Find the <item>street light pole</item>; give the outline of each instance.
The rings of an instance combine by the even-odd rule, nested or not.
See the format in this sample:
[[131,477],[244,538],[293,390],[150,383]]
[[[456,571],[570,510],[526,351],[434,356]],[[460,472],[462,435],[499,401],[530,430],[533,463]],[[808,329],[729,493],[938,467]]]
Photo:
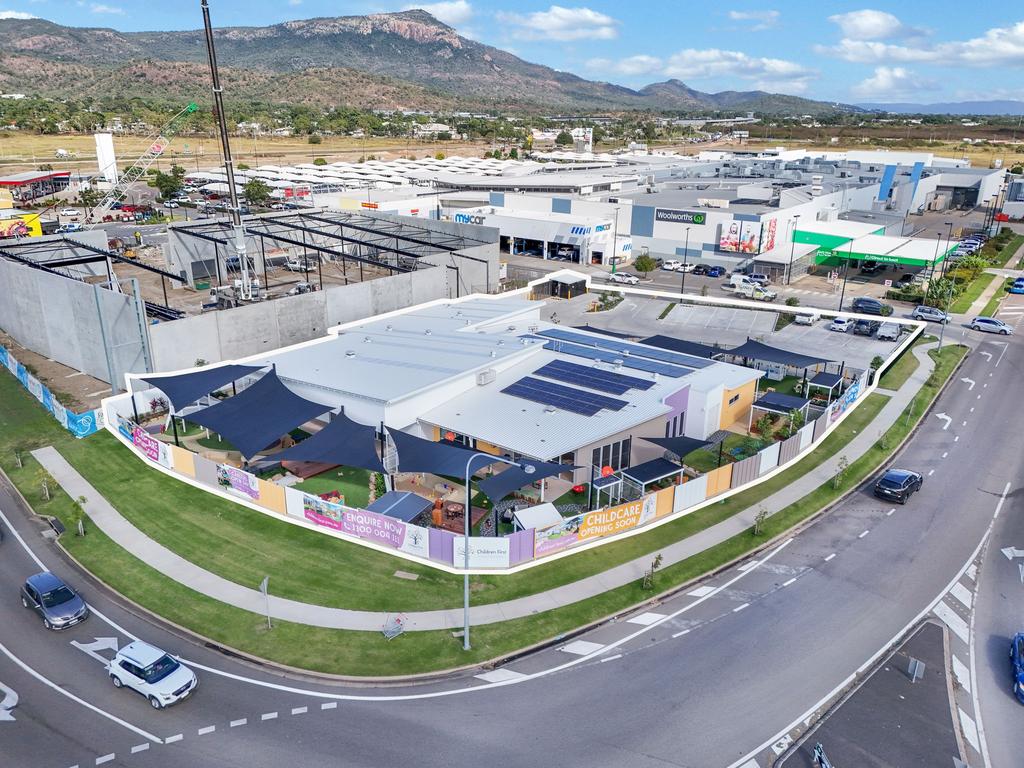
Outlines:
[[474,460],[485,456],[488,460],[488,464],[498,462],[513,466],[522,468],[527,475],[533,474],[535,470],[534,465],[523,462],[517,462],[492,454],[481,452],[475,452],[467,460],[465,471],[464,545],[464,620],[463,647],[466,651],[470,650],[470,621],[469,617],[470,597],[470,577],[469,573],[471,520],[471,480],[472,474],[471,467]]
[[791,235],[791,252],[789,262],[787,268],[785,284],[788,285],[791,283],[791,271],[794,258],[795,248],[795,234],[800,216],[800,214],[795,214],[793,218],[793,223]]
[[850,260],[852,257],[852,245],[853,241],[851,238],[848,253],[848,257],[844,261],[843,280],[840,300],[838,310],[842,312],[845,296],[845,291]]
[[685,291],[685,284],[686,268],[688,265],[688,242],[690,227],[686,227],[685,230],[684,253],[683,265],[681,281],[681,287],[680,291],[681,295],[679,302],[681,304],[683,300],[683,295]]

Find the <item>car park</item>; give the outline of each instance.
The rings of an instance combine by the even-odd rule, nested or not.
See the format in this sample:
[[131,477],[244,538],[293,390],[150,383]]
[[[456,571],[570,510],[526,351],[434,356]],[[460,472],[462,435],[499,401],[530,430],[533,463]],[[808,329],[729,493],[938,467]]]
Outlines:
[[861,335],[871,337],[879,330],[881,323],[878,321],[859,319],[854,322],[853,333],[856,335]]
[[33,610],[42,618],[44,627],[53,630],[62,630],[73,626],[87,619],[90,612],[85,600],[58,577],[49,571],[44,571],[28,578],[21,588],[21,604],[27,609]]
[[1012,327],[1002,321],[995,318],[984,316],[974,317],[969,326],[972,330],[1007,335],[1012,334]]
[[950,322],[950,316],[944,311],[937,308],[923,305],[918,305],[911,314],[912,319],[947,324]]
[[162,709],[178,702],[190,695],[198,685],[198,680],[193,671],[160,649],[141,641],[134,641],[119,650],[107,666],[107,671],[113,685],[117,688],[125,687],[138,693],[146,698],[154,709]]
[[708,276],[709,266],[702,264],[697,264],[691,269],[691,273],[696,276]]
[[662,263],[660,269],[666,271],[676,271],[682,266],[682,262],[675,260],[667,260]]
[[721,266],[710,266],[707,271],[707,276],[716,278],[725,275],[725,268]]
[[878,329],[876,338],[880,341],[897,341],[900,337],[904,327],[898,323],[892,322],[885,323],[881,323]]
[[822,318],[819,312],[813,311],[801,312],[795,315],[793,322],[800,325],[812,325]]
[[686,262],[684,261],[677,269],[676,271],[687,273],[692,273],[695,269],[696,265],[694,263]]
[[635,275],[628,273],[615,273],[608,275],[608,281],[614,283],[618,283],[630,285],[634,285],[640,282],[639,278]]
[[874,490],[875,496],[888,500],[893,500],[900,504],[906,504],[912,494],[920,490],[923,484],[923,477],[919,473],[909,470],[893,468],[889,470],[875,483]]
[[850,310],[864,314],[880,315],[884,316],[892,313],[892,307],[874,298],[868,297],[858,297],[853,300]]
[[63,208],[58,212],[60,216],[75,218],[79,217],[79,210],[72,208]]
[[1014,635],[1011,641],[1009,654],[1010,658],[1013,680],[1012,691],[1019,702],[1024,703],[1024,631]]
[[829,325],[829,330],[844,333],[848,333],[853,326],[853,322],[849,318],[841,317],[835,317]]

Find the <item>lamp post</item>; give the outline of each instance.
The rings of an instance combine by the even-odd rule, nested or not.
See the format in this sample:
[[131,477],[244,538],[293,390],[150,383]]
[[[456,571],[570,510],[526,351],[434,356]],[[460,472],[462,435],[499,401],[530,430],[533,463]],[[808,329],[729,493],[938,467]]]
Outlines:
[[944,330],[949,321],[949,311],[951,302],[954,282],[950,279],[947,294],[947,299],[945,307],[945,316],[940,323],[940,333],[937,350],[941,353],[944,337]]
[[850,258],[852,260],[852,247],[853,241],[851,238],[849,245],[847,260],[844,260],[843,280],[840,300],[838,310],[842,312],[843,306]]
[[488,453],[476,452],[467,459],[465,473],[465,490],[466,494],[464,516],[465,525],[464,530],[464,638],[463,647],[466,651],[470,650],[470,621],[469,617],[470,583],[469,567],[470,555],[471,507],[471,482],[472,472],[471,468],[474,460],[485,456],[488,460],[488,464],[498,462],[521,468],[528,475],[534,474],[535,469],[534,465],[523,462],[518,462]]
[[688,265],[688,242],[690,227],[686,227],[685,232],[683,268],[681,271],[681,287],[680,291],[681,295],[679,302],[681,304],[683,300],[683,295],[685,291],[685,284],[686,268]]
[[791,235],[791,252],[786,274],[785,284],[789,285],[791,281],[791,271],[794,258],[795,248],[795,234],[800,216],[800,214],[795,214],[793,218],[793,223]]

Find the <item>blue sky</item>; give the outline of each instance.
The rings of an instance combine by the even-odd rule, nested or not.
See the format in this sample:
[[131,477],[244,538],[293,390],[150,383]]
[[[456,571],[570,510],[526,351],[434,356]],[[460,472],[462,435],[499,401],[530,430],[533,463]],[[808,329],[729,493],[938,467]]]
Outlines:
[[[348,3],[325,0],[209,0],[215,25],[267,25],[290,19],[373,13],[423,6],[470,38],[514,52],[523,58],[581,75],[634,87],[675,77],[702,91],[758,89],[846,102],[935,101],[1024,97],[1024,6],[1004,0],[965,3],[960,0],[907,0],[874,4],[813,0],[695,2],[691,0],[586,0],[556,4],[518,0],[446,0],[416,4],[408,0],[357,0]],[[0,0],[0,19],[12,15],[34,15],[72,26],[104,26],[126,31],[197,28],[201,21],[198,0],[147,1],[131,0]]]

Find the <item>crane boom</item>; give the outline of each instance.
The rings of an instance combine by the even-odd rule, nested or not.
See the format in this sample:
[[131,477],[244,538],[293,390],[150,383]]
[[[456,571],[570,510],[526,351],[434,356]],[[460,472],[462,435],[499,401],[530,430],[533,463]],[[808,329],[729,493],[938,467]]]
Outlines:
[[114,203],[126,194],[131,185],[143,177],[152,164],[163,154],[172,138],[176,135],[185,119],[199,109],[197,103],[190,103],[173,117],[163,126],[142,155],[118,177],[117,181],[93,210],[90,218],[94,224],[102,220],[103,216],[109,212]]

